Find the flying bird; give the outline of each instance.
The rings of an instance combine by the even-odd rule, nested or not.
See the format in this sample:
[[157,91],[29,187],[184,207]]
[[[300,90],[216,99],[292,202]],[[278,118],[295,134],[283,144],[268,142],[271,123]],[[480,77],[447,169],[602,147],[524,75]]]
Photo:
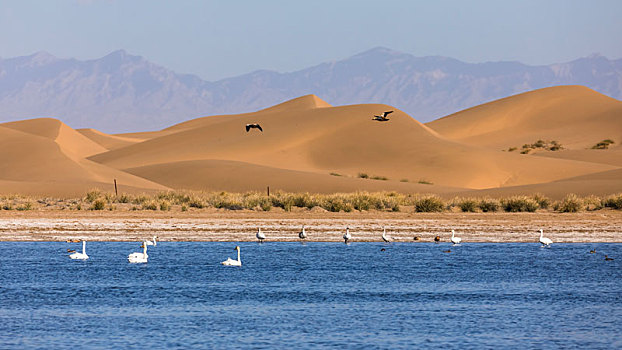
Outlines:
[[389,119],[387,118],[388,114],[393,113],[393,111],[386,111],[381,114],[383,115],[374,115],[374,118],[371,120],[380,121],[388,121]]
[[259,129],[262,133],[263,131],[263,130],[261,126],[257,123],[253,123],[255,124],[246,124],[246,132],[249,132],[250,129],[255,128]]

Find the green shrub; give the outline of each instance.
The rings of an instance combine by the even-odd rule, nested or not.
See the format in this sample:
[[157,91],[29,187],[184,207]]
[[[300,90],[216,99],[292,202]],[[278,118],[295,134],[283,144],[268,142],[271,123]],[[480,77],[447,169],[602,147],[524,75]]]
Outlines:
[[16,208],[19,211],[28,211],[33,209],[33,203],[29,202],[26,202]]
[[90,210],[101,210],[105,209],[106,203],[103,199],[96,199],[92,204],[92,205],[90,208]]
[[445,210],[445,205],[443,201],[439,198],[435,196],[427,196],[425,197],[419,198],[414,201],[414,208],[416,212],[441,212]]
[[574,194],[568,194],[563,200],[555,203],[554,210],[561,212],[578,212],[584,209],[584,205],[582,200],[578,196]]
[[388,180],[388,178],[384,176],[372,176],[371,179],[375,180],[379,180],[386,181]]
[[184,212],[188,210],[188,207],[186,205],[182,205],[181,207],[181,211]]
[[362,178],[366,179],[370,177],[369,176],[367,173],[358,173],[358,178]]
[[341,174],[334,172],[330,172],[330,175],[335,176],[339,176],[337,177],[342,176]]
[[461,210],[463,212],[475,212],[478,207],[478,201],[474,199],[470,198],[460,198],[456,200],[456,202],[458,206]]
[[481,211],[484,212],[496,212],[500,209],[500,204],[498,200],[494,199],[485,198],[480,200],[478,205]]
[[433,183],[429,181],[421,179],[421,180],[418,181],[419,185],[420,184],[432,185]]
[[409,180],[407,179],[401,179],[400,182],[409,182]]
[[504,211],[509,212],[535,212],[538,208],[538,203],[534,200],[525,196],[511,196],[513,197],[505,198],[501,199],[500,203]]

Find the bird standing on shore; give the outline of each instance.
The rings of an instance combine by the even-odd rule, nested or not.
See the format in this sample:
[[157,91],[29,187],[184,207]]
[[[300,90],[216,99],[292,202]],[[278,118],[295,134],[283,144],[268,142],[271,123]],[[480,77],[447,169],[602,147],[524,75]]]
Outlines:
[[256,238],[258,239],[259,243],[262,243],[266,238],[265,234],[261,231],[261,228],[258,228],[258,230],[256,234]]
[[455,244],[459,244],[461,242],[461,238],[457,237],[455,237],[455,232],[452,228],[452,234],[451,241],[455,246]]
[[392,242],[392,239],[388,236],[386,234],[386,229],[383,225],[383,231],[382,238],[384,242],[388,243]]
[[246,127],[246,132],[247,132],[251,131],[249,130],[255,128],[261,130],[259,131],[263,132],[263,130],[261,126],[257,123],[253,123],[251,124],[246,124],[245,129]]
[[544,230],[540,229],[540,236],[539,241],[542,245],[542,247],[547,247],[551,244],[553,243],[551,239],[544,237],[543,236],[543,231]]
[[387,118],[388,114],[393,113],[393,111],[386,111],[381,114],[383,115],[374,115],[374,119],[373,117],[372,120],[379,121],[389,121],[389,118]]
[[307,238],[307,235],[305,229],[305,225],[302,225],[302,229],[300,233],[299,231],[299,235],[298,235],[301,240],[303,240]]
[[351,235],[349,231],[349,227],[346,227],[346,233],[343,235],[344,243],[348,244],[349,240],[351,239]]

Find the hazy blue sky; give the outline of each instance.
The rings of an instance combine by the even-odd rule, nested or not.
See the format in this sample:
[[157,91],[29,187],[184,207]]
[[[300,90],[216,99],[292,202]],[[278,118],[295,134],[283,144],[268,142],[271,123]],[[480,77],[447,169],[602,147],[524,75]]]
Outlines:
[[323,0],[189,1],[124,0],[8,1],[0,0],[0,57],[21,56],[44,50],[57,56],[84,59],[97,58],[117,49],[123,49],[181,73],[194,73],[210,81],[259,69],[290,71],[327,61],[341,59],[376,46],[382,46],[420,56],[433,55],[449,56],[468,62],[510,60],[533,64],[545,64],[567,61],[594,53],[600,53],[610,58],[622,58],[622,1],[618,0],[459,1],[406,1]]

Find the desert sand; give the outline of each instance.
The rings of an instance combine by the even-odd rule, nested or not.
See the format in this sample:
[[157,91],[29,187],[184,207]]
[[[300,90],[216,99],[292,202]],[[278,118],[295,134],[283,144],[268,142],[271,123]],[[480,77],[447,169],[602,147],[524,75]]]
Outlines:
[[[156,235],[160,241],[256,241],[255,232],[259,226],[267,237],[266,241],[299,241],[298,236],[302,224],[306,225],[307,241],[341,242],[346,226],[350,227],[353,242],[381,242],[382,227],[386,226],[388,235],[397,241],[413,243],[432,242],[436,235],[441,236],[441,242],[448,242],[453,228],[464,243],[485,242],[538,242],[539,228],[556,243],[587,242],[622,242],[622,211],[588,212],[568,214],[548,213],[416,213],[360,212],[349,213],[303,212],[236,212],[212,210],[197,212],[176,213],[158,212],[69,212],[64,211],[0,212],[0,241],[65,241],[69,239],[84,239],[90,241],[142,241]],[[412,240],[416,236],[420,237],[419,241]]]
[[[218,191],[264,191],[268,185],[272,190],[321,193],[386,190],[407,193],[434,193],[443,195],[502,196],[507,194],[540,192],[556,199],[569,193],[606,195],[622,191],[622,147],[622,103],[581,86],[562,86],[538,90],[510,97],[466,110],[424,125],[393,106],[378,104],[332,106],[314,95],[308,95],[251,113],[204,117],[186,121],[162,130],[110,135],[91,129],[75,130],[55,119],[43,118],[0,124],[0,147],[7,151],[0,154],[0,194],[18,193],[36,196],[79,197],[92,187],[111,192],[116,178],[121,192],[138,193],[177,190]],[[565,149],[558,151],[535,151],[530,155],[506,150],[539,140],[557,140]],[[608,150],[591,150],[591,146],[605,138],[615,141]],[[388,110],[394,110],[387,122],[372,121],[372,116]],[[265,131],[245,130],[246,123],[260,123]],[[379,180],[358,178],[361,172]]]

